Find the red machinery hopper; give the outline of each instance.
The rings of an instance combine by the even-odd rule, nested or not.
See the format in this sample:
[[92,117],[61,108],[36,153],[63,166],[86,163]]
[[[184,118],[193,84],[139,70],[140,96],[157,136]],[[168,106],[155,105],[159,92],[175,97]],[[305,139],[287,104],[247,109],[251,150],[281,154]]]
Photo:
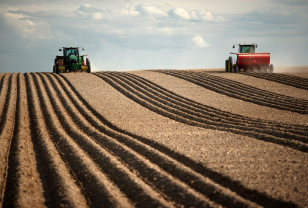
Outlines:
[[[257,48],[257,44],[238,44],[239,46],[239,52],[237,53],[229,53],[236,55],[236,59],[233,63],[233,57],[231,56],[230,55],[229,59],[225,61],[226,72],[236,72],[236,73],[240,71],[247,72],[273,72],[273,66],[270,62],[270,53],[255,53],[255,48]],[[235,47],[234,45],[233,48]]]

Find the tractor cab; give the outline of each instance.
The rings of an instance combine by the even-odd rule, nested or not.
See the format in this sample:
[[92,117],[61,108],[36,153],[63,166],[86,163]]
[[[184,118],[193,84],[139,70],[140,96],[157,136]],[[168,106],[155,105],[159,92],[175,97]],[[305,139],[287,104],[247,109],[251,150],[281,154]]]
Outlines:
[[63,50],[65,56],[68,57],[73,56],[77,56],[75,57],[79,56],[79,53],[78,48],[65,48],[64,51]]
[[[257,45],[255,44],[239,44],[238,54],[239,53],[255,53],[255,48],[257,48]],[[235,48],[235,45],[233,45],[233,48]]]
[[[74,47],[67,48],[63,47],[63,51],[64,63],[66,64],[70,64],[70,66],[73,62],[77,63],[79,59],[79,48],[72,48]],[[62,49],[59,49],[59,51],[62,51]]]

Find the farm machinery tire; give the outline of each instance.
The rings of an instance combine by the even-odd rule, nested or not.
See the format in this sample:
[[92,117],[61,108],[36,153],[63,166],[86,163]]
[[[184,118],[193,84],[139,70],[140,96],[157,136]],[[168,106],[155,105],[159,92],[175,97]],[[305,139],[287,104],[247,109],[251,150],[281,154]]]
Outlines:
[[232,57],[229,57],[229,59],[225,61],[225,66],[226,72],[233,72],[233,68],[232,64],[233,62],[232,61]]
[[86,62],[87,67],[88,65],[88,71],[86,72],[91,73],[91,65],[89,59],[87,57]]

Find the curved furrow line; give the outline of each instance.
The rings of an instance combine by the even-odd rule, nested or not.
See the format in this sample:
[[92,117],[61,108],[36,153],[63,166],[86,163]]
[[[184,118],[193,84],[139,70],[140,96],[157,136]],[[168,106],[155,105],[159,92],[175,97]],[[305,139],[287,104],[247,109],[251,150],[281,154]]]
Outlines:
[[[216,124],[213,121],[207,120],[204,118],[196,118],[196,117],[178,110],[175,108],[169,107],[162,103],[157,102],[155,99],[147,97],[141,93],[119,80],[115,77],[107,73],[97,74],[97,76],[101,78],[128,97],[136,102],[153,111],[157,113],[175,120],[189,125],[199,126],[200,127],[226,131],[238,134],[245,135],[261,140],[270,142],[293,148],[301,151],[308,152],[308,145],[302,142],[298,141],[288,138],[282,138],[274,136],[270,134],[265,134],[262,132],[257,132],[244,126],[239,127],[233,126],[231,127],[227,124],[221,125],[221,123]],[[299,141],[307,138],[301,138],[298,136]]]
[[16,74],[11,74],[13,75],[9,75],[9,81],[6,98],[6,102],[3,109],[2,118],[0,124],[0,205],[3,204],[5,189],[7,177],[8,165],[9,154],[11,142],[14,130],[16,106],[17,98],[17,94],[18,94],[16,86],[17,86],[17,81]]
[[217,78],[216,76],[204,73],[191,72],[181,71],[172,71],[156,71],[158,72],[177,77],[193,83],[218,93],[256,104],[274,108],[304,114],[308,114],[308,101],[294,98],[265,91],[246,85],[237,82],[222,78]]
[[209,82],[219,87],[230,89],[228,88],[232,87],[236,88],[236,92],[243,93],[254,92],[254,96],[260,98],[258,99],[262,99],[264,96],[271,97],[272,97],[280,101],[287,101],[298,102],[299,105],[302,100],[293,98],[294,97],[283,96],[276,93],[271,92],[262,90],[263,89],[256,88],[252,86],[248,85],[238,82],[221,77],[202,72],[196,72],[182,71],[179,73],[195,78]]
[[[80,130],[79,135],[83,135],[83,139],[78,146],[84,146],[85,141],[89,141],[86,149],[96,149],[97,154],[103,154],[100,152],[109,152],[108,154],[114,164],[109,167],[102,168],[102,171],[107,172],[109,178],[113,180],[119,188],[123,190],[128,197],[135,203],[141,205],[142,203],[147,204],[159,203],[166,204],[166,203],[162,201],[160,202],[158,198],[159,194],[152,194],[146,190],[151,188],[145,184],[142,184],[142,180],[139,184],[129,184],[129,180],[133,181],[140,176],[146,176],[145,173],[149,175],[147,180],[152,180],[151,177],[155,178],[159,184],[160,178],[159,174],[155,174],[155,168],[147,167],[146,163],[142,161],[142,158],[139,158],[130,153],[118,144],[114,142],[112,138],[96,130],[92,126],[92,124],[87,122],[76,108],[73,106],[70,108],[63,109],[62,113],[57,112],[58,117],[66,116],[60,120],[66,119],[65,123],[75,123],[77,127],[73,127]],[[69,98],[65,99],[66,95],[60,92],[60,88],[54,82],[53,88],[58,90],[56,95],[59,95],[59,102],[63,102],[62,106],[70,106],[73,104]],[[103,155],[92,157],[102,166],[107,162],[100,161]],[[110,172],[111,167],[116,167],[121,170],[117,172]],[[173,184],[169,184],[169,188],[173,190],[175,188]],[[123,186],[130,187],[129,190],[125,190]],[[74,134],[78,133],[70,131],[70,135]],[[147,201],[146,196],[152,198]],[[134,194],[131,189],[135,189]],[[144,181],[144,177],[140,178]],[[122,181],[118,181],[120,177]],[[159,188],[154,190],[159,191]],[[65,130],[69,132],[69,129]],[[166,178],[164,181],[168,181]],[[143,201],[139,200],[143,198]],[[197,201],[199,199],[193,199]]]
[[[218,110],[214,113],[210,112],[200,104],[196,105],[197,103],[192,101],[188,102],[188,98],[184,103],[183,100],[180,96],[176,96],[172,94],[169,94],[167,90],[158,89],[152,86],[151,82],[144,80],[140,80],[138,76],[126,73],[122,73],[112,72],[111,74],[117,77],[123,81],[130,86],[136,89],[149,97],[153,98],[155,100],[165,104],[171,107],[176,108],[191,115],[195,115],[196,117],[203,118],[205,117],[207,120],[211,120],[219,125],[228,124],[232,126],[244,126],[249,127],[259,132],[261,128],[263,132],[267,130],[273,135],[287,137],[287,138],[292,137],[296,139],[296,135],[301,135],[305,137],[299,137],[299,141],[304,141],[308,139],[306,136],[308,131],[308,126],[290,125],[285,125],[277,123],[271,122],[267,122],[260,120],[256,121],[252,119],[234,114],[223,112]],[[226,113],[229,116],[225,116]]]
[[[160,86],[157,84],[149,81],[144,78],[138,76],[130,73],[122,73],[129,77],[133,79],[137,80],[144,85],[152,89],[153,89],[153,94],[156,91],[168,98],[170,99],[177,100],[181,101],[181,102],[186,104],[197,109],[203,110],[208,112],[209,114],[208,115],[219,117],[225,117],[232,116],[232,118],[237,118],[241,119],[243,117],[242,116],[230,113],[230,112],[223,111],[216,109],[216,108],[204,105],[189,99],[181,96]],[[107,72],[110,73],[114,73],[112,72]]]
[[[303,99],[300,99],[285,95],[283,95],[268,91],[264,90],[248,85],[238,82],[232,80],[217,76],[213,75],[209,75],[208,73],[204,72],[198,72],[201,73],[203,75],[209,76],[213,82],[214,79],[215,81],[215,83],[225,85],[223,84],[227,84],[227,86],[233,86],[238,88],[236,89],[245,93],[249,91],[253,92],[257,92],[255,96],[263,98],[264,96],[271,97],[274,99],[277,99],[279,102],[284,101],[285,101],[299,105],[307,105],[308,101]],[[191,73],[194,74],[194,72]],[[204,76],[201,77],[204,78]]]
[[62,159],[66,161],[76,179],[82,188],[82,192],[87,198],[91,206],[98,207],[103,204],[110,207],[132,206],[132,204],[123,194],[129,197],[135,206],[141,206],[147,204],[154,206],[163,206],[163,204],[156,200],[153,195],[147,193],[150,188],[139,180],[135,180],[135,175],[131,173],[122,165],[108,152],[91,140],[91,135],[87,135],[82,131],[74,123],[70,123],[70,118],[64,113],[64,107],[54,93],[52,99],[50,99],[50,92],[45,84],[37,77],[35,77],[37,87],[41,89],[40,98],[45,109],[45,115],[50,123],[49,127],[53,141],[62,155]]
[[51,207],[61,207],[65,206],[70,207],[88,207],[87,201],[82,194],[80,188],[76,183],[73,175],[71,175],[70,171],[58,152],[57,147],[53,142],[48,128],[50,124],[47,120],[44,113],[46,106],[42,106],[39,89],[32,78],[33,74],[25,74],[28,99],[28,107],[30,118],[30,124],[31,136],[38,168],[38,170],[43,187],[43,192],[46,206]]
[[11,74],[9,75],[8,85],[6,93],[6,97],[4,99],[4,105],[2,108],[2,112],[0,124],[0,202],[2,203],[4,195],[4,190],[6,182],[8,165],[8,160],[11,142],[14,129],[15,118],[16,104],[17,99],[16,84],[17,86],[16,79],[16,74]]
[[6,76],[5,75],[1,75],[0,80],[0,98],[4,90],[3,88],[4,84],[4,81]]
[[36,160],[34,156],[35,155],[31,141],[30,123],[29,118],[26,87],[24,75],[18,73],[17,92],[18,95],[16,103],[17,103],[15,118],[15,127],[10,149],[9,158],[9,164],[7,182],[5,190],[4,203],[3,202],[4,207],[44,207],[43,188],[37,170]]
[[1,88],[0,101],[0,132],[3,127],[2,127],[4,124],[7,116],[6,115],[9,106],[8,104],[10,103],[6,102],[9,100],[10,92],[10,91],[12,87],[12,74],[6,74],[3,79],[3,87]]
[[[230,92],[237,92],[242,95],[247,97],[250,96],[253,98],[257,98],[261,101],[266,102],[272,103],[271,104],[280,106],[281,105],[292,108],[292,107],[297,106],[297,108],[299,108],[303,110],[307,110],[308,102],[307,100],[301,99],[279,94],[273,92],[267,91],[251,86],[238,82],[213,75],[208,74],[203,72],[199,72],[202,76],[197,79],[213,82],[217,86],[223,86],[222,89],[226,88],[230,90]],[[191,75],[196,78],[196,76],[193,71],[192,73],[188,73]],[[232,87],[236,89],[232,91]]]
[[123,75],[132,78],[129,80],[141,82],[143,86],[147,86],[147,90],[148,90],[155,94],[162,94],[167,99],[174,101],[178,101],[188,106],[192,109],[196,110],[197,112],[201,112],[207,115],[213,116],[221,118],[226,118],[230,121],[235,122],[240,121],[244,121],[252,124],[256,126],[262,125],[270,126],[274,128],[287,128],[292,131],[293,129],[298,133],[302,132],[305,136],[308,130],[308,126],[297,125],[293,125],[268,121],[260,119],[249,118],[244,116],[239,115],[224,111],[208,106],[202,104],[186,98],[176,94],[166,89],[165,89],[158,85],[143,78],[133,74],[129,73],[123,73]]
[[[298,105],[297,101],[291,102],[284,98],[277,96],[277,94],[273,95],[268,94],[264,91],[260,93],[260,90],[256,88],[254,89],[248,89],[253,87],[247,86],[240,86],[245,84],[240,83],[237,85],[233,83],[226,83],[227,79],[219,81],[220,80],[213,80],[212,78],[204,77],[189,74],[184,76],[189,79],[198,82],[198,83],[208,87],[210,86],[211,90],[233,97],[244,100],[250,102],[257,102],[257,103],[265,106],[272,107],[279,109],[288,110],[294,106],[294,104]],[[304,110],[303,106],[300,106],[300,110]],[[180,78],[184,74],[180,73]]]
[[[212,197],[220,203],[227,205],[241,206],[244,200],[237,197],[228,197],[228,195],[220,193],[221,188],[208,182],[197,174],[190,173],[186,170],[182,168],[180,164],[173,164],[176,162],[169,158],[163,157],[154,150],[150,149],[146,146],[138,143],[135,139],[117,133],[108,132],[114,134],[115,140],[116,141],[98,140],[99,142],[124,162],[127,164],[145,180],[158,190],[161,190],[172,199],[176,200],[178,203],[189,206],[196,206],[199,204],[198,199],[189,199],[186,192],[191,189],[184,184],[183,191],[175,186],[183,186],[180,181],[176,182],[180,179],[189,185],[193,185],[197,191],[207,195],[213,195]],[[90,123],[102,132],[106,132],[106,128],[102,125],[97,124],[100,122],[95,120]],[[98,132],[92,132],[96,130],[91,130],[84,129],[89,134],[93,135],[93,138],[99,138]],[[86,121],[81,121],[77,120],[76,123],[86,123]],[[168,172],[171,176],[164,172],[168,166]],[[178,176],[179,172],[183,172],[181,177]],[[156,165],[150,165],[149,160]],[[158,168],[152,168],[158,165]],[[71,98],[67,98],[68,102]],[[227,194],[228,190],[224,190]],[[145,167],[150,166],[149,169]],[[220,194],[213,194],[216,192]],[[148,156],[151,153],[151,157]],[[173,168],[169,167],[173,165]],[[141,169],[136,167],[142,167]],[[194,183],[191,183],[193,179]]]
[[[222,130],[226,128],[231,129],[239,129],[245,131],[252,131],[258,133],[264,133],[270,135],[278,136],[287,139],[289,139],[291,136],[293,140],[297,140],[301,142],[307,143],[307,131],[303,132],[297,132],[297,135],[289,133],[290,128],[285,129],[284,131],[280,129],[276,130],[272,128],[268,128],[265,126],[261,128],[258,128],[254,126],[249,127],[246,122],[242,122],[239,126],[231,122],[225,122],[219,119],[218,121],[210,117],[205,117],[196,114],[188,108],[183,110],[181,103],[176,105],[173,101],[168,103],[165,99],[162,99],[158,96],[154,96],[148,93],[148,90],[144,90],[136,85],[136,81],[128,83],[124,81],[119,78],[118,82],[126,88],[143,99],[149,101],[155,105],[160,107],[168,111],[179,115],[180,114],[186,118],[193,120],[200,123],[204,123],[212,126],[216,126],[216,129],[222,129]],[[115,80],[117,76],[111,76],[111,78],[115,78]],[[104,74],[108,76],[109,72]],[[300,135],[301,133],[305,136]]]
[[[170,202],[175,201],[176,204],[187,206],[209,206],[213,207],[218,206],[212,202],[177,179],[173,176],[168,174],[162,169],[153,164],[147,159],[143,156],[113,139],[105,136],[100,132],[91,126],[91,123],[88,123],[86,119],[82,118],[79,112],[75,108],[75,112],[68,110],[71,116],[74,121],[83,132],[88,135],[105,149],[115,155],[117,159],[121,161],[123,165],[128,166],[130,170],[136,174],[135,178],[138,176],[152,187],[158,192],[162,192],[165,197],[166,195]],[[67,106],[71,102],[69,98],[62,97],[63,105]],[[139,199],[134,203],[141,203],[140,198],[141,197],[135,196]],[[235,202],[234,205],[237,205],[241,203]],[[234,199],[228,201],[232,203]],[[58,95],[61,92],[57,92]]]
[[[288,107],[292,107],[297,106],[297,108],[299,108],[303,110],[307,110],[308,102],[307,100],[299,99],[284,95],[282,95],[272,92],[267,91],[251,86],[238,82],[213,75],[208,74],[203,72],[198,72],[202,75],[200,76],[198,75],[193,72],[189,72],[183,71],[183,73],[198,79],[202,81],[211,82],[216,86],[217,86],[224,90],[226,89],[234,93],[234,91],[241,95],[248,97],[250,96],[253,98],[257,98],[261,101],[271,103],[271,104],[280,106],[281,105]],[[232,87],[236,89],[232,89],[232,88]]]
[[8,90],[11,84],[10,85],[10,80],[12,75],[11,74],[7,74],[2,76],[0,92],[0,126],[4,119],[5,119],[4,114],[7,110],[8,105],[7,104],[9,93],[8,95]]
[[285,74],[273,73],[242,73],[245,75],[251,76],[264,79],[271,81],[277,82],[283,84],[303,89],[308,90],[308,79],[306,78],[298,77],[290,75]]
[[[246,188],[236,181],[233,181],[228,177],[207,168],[199,163],[196,162],[155,142],[120,129],[109,122],[90,106],[87,102],[64,76],[59,77],[58,75],[54,75],[69,98],[83,115],[95,128],[117,140],[119,142],[134,150],[165,170],[174,176],[178,178],[200,192],[208,196],[212,200],[222,203],[225,202],[226,198],[225,194],[220,194],[218,190],[226,188],[228,194],[228,189],[235,193],[243,198],[264,206],[270,206],[274,204],[278,206],[291,207],[295,207],[292,203],[280,201],[272,198],[262,193],[252,190]],[[207,183],[200,183],[203,181],[197,178],[201,176],[206,178]],[[237,200],[242,201],[235,196],[232,199],[236,201],[230,204],[234,204]],[[210,180],[217,184],[211,185]],[[214,190],[211,186],[217,187]],[[219,186],[223,186],[220,189]]]

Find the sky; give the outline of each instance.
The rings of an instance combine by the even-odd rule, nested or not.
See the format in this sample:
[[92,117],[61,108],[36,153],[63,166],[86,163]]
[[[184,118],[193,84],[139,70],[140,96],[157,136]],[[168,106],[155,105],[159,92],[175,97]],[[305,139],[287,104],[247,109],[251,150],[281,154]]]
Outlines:
[[258,43],[257,52],[271,52],[271,62],[276,66],[301,66],[308,65],[308,0],[256,0],[252,1],[242,0],[225,1],[221,0],[155,0],[144,1],[138,0],[90,0],[86,1],[76,0],[0,0],[0,72],[51,72],[55,56],[61,54],[58,48],[76,46],[84,48],[83,54],[87,54],[92,66],[92,71],[114,71],[154,69],[189,69],[224,68],[225,61],[228,57],[230,52],[237,52],[231,46],[238,43]]

